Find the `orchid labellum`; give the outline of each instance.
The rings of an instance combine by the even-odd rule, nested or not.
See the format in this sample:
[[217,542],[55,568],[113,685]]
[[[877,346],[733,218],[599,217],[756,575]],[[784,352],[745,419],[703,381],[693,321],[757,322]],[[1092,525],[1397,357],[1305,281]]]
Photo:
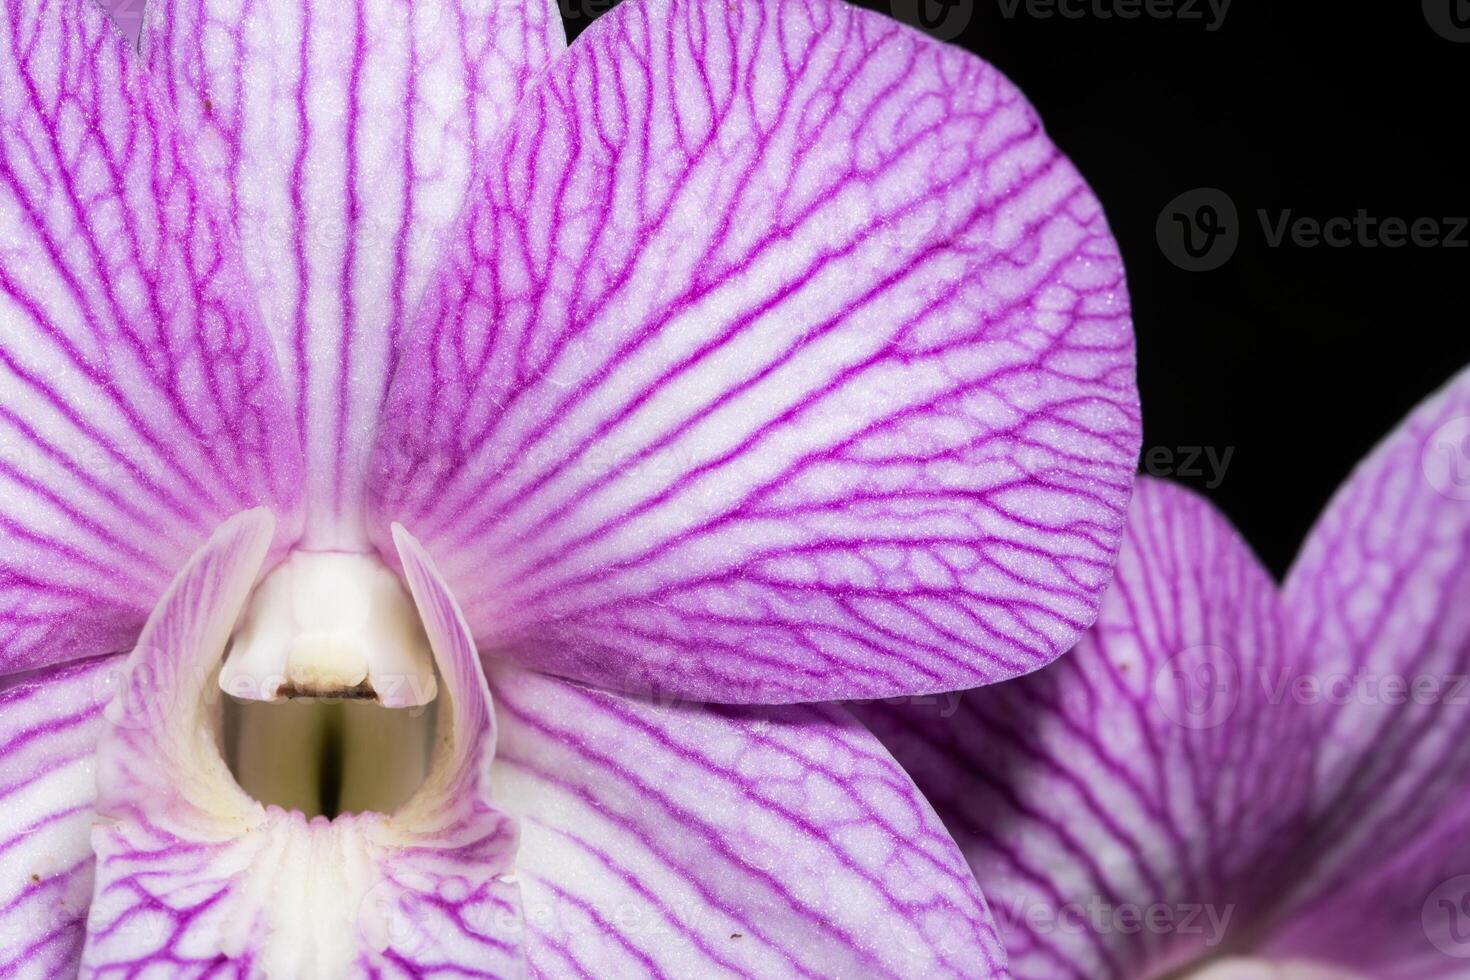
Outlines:
[[89,0],[0,0],[0,972],[28,976],[428,976],[1003,975],[1004,954],[974,878],[939,820],[883,746],[843,708],[800,703],[957,690],[1034,671],[1071,646],[1093,619],[1119,546],[1139,435],[1128,307],[1120,260],[1097,203],[1015,88],[976,58],[834,0],[623,3],[564,52],[554,7],[508,0],[156,0],[136,57]]
[[1165,483],[1139,482],[1116,578],[1097,623],[1073,652],[1030,678],[966,695],[952,719],[903,707],[866,707],[866,718],[924,789],[965,851],[1000,923],[1014,977],[1038,980],[1166,977],[1193,980],[1399,980],[1465,977],[1470,944],[1463,922],[1470,905],[1470,503],[1462,466],[1470,454],[1470,369],[1422,405],[1362,463],[1321,516],[1279,591],[1234,530],[1203,500]]

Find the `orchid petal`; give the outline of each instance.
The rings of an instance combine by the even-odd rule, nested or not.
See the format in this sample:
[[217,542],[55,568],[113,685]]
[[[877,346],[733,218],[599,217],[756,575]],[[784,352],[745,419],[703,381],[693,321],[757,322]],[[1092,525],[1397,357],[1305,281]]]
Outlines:
[[103,708],[114,689],[121,656],[109,656],[55,666],[41,671],[0,692],[0,974],[9,977],[50,977],[74,975],[84,936],[83,924],[92,889],[92,853],[89,841],[95,791],[93,756],[103,722]]
[[403,323],[411,316],[441,250],[441,239],[463,204],[478,147],[506,120],[527,82],[565,43],[556,5],[546,0],[285,0],[154,0],[142,41],[147,65],[169,93],[186,136],[197,142],[217,186],[229,189],[232,222],[289,386],[309,460],[307,545],[318,550],[355,550],[365,544],[361,518],[363,471]]
[[[1299,879],[1296,920],[1272,945],[1292,952],[1333,957],[1379,976],[1462,975],[1470,942],[1453,942],[1448,928],[1470,926],[1470,878],[1452,882],[1470,874],[1470,546],[1470,370],[1464,371],[1412,413],[1353,473],[1314,527],[1283,588],[1286,606],[1303,663],[1299,673],[1311,680],[1325,717],[1315,774],[1314,833],[1310,870]],[[1447,900],[1450,917],[1434,903]]]
[[300,457],[267,337],[243,295],[228,236],[195,174],[184,142],[99,5],[85,0],[0,1],[0,357],[0,674],[127,648],[173,574],[225,516],[263,502],[281,514],[283,538],[299,528]]
[[1236,532],[1202,499],[1174,486],[1144,479],[1136,488],[1117,572],[1097,623],[1070,654],[1029,678],[964,694],[951,718],[929,705],[873,706],[859,711],[937,808],[969,859],[1000,923],[1016,978],[1098,980],[1166,975],[1173,967],[1222,951],[1222,943],[1251,930],[1268,911],[1281,883],[1272,877],[1298,842],[1306,807],[1312,747],[1309,712],[1277,703],[1255,677],[1280,675],[1286,659],[1275,585]]
[[975,881],[936,816],[889,754],[842,709],[831,706],[749,709],[653,704],[502,665],[490,672],[500,723],[500,746],[492,772],[497,800],[521,820],[523,836],[516,864],[526,909],[526,955],[533,974],[545,976],[1004,976],[1004,956]]
[[126,667],[127,681],[98,752],[100,823],[92,834],[98,865],[82,970],[87,977],[133,976],[155,967],[177,974],[206,973],[226,962],[243,974],[308,979],[354,975],[419,976],[435,970],[491,976],[518,975],[521,966],[518,891],[508,876],[515,844],[515,824],[484,801],[486,768],[493,741],[487,692],[464,621],[431,565],[411,539],[400,533],[401,558],[445,683],[436,755],[423,787],[392,816],[364,813],[312,820],[252,801],[230,777],[213,738],[205,698],[228,636],[255,579],[270,538],[270,515],[257,509],[227,523],[180,576],[153,615]]
[[1067,648],[1094,617],[1116,553],[1139,438],[1131,330],[1121,262],[1096,199],[1047,138],[1023,96],[991,66],[877,15],[831,0],[761,0],[739,3],[627,1],[600,18],[533,88],[486,168],[487,180],[426,303],[394,380],[373,473],[374,528],[403,519],[438,556],[483,649],[536,668],[629,692],[669,692],[708,700],[769,702],[954,689],[1030,672]]

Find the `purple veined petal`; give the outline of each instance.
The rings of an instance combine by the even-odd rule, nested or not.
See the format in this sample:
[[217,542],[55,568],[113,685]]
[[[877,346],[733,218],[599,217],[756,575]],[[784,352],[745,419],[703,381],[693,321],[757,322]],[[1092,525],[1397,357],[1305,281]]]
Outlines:
[[513,976],[521,975],[519,894],[511,876],[516,824],[485,801],[485,778],[494,741],[488,694],[467,629],[448,591],[416,543],[398,531],[402,562],[444,681],[433,760],[423,786],[393,815],[370,813],[313,819],[255,802],[233,781],[211,733],[206,697],[226,641],[255,580],[271,536],[269,512],[256,509],[226,523],[180,575],[150,619],[131,658],[98,753],[98,824],[91,837],[98,864],[81,970],[84,977],[137,976],[152,968],[170,975],[204,975],[227,966],[232,973],[326,980],[348,976],[415,977],[437,972],[456,975]]
[[9,977],[74,977],[84,938],[84,923],[92,889],[92,853],[89,840],[95,794],[93,755],[103,724],[103,708],[114,689],[122,656],[113,655],[44,668],[0,691],[0,974]]
[[[307,452],[308,518],[305,543],[314,550],[358,550],[367,545],[361,513],[365,466],[403,324],[410,318],[465,197],[478,150],[508,118],[528,79],[566,46],[560,20],[552,0],[258,0],[152,0],[143,36],[144,60],[171,98],[185,134],[198,143],[212,179],[228,192],[233,228],[280,360]],[[393,554],[383,525],[384,554]]]
[[1039,980],[1091,980],[1176,976],[1168,971],[1224,954],[1257,928],[1283,884],[1277,877],[1301,840],[1310,786],[1312,714],[1296,705],[1279,703],[1259,678],[1278,676],[1285,663],[1284,631],[1274,584],[1235,530],[1204,499],[1168,484],[1142,478],[1136,488],[1115,577],[1097,622],[1071,653],[1026,679],[958,695],[949,703],[867,707],[858,711],[916,780],[952,831],[984,888],[1000,925],[1014,976]]
[[705,976],[1005,977],[1004,955],[979,889],[949,835],[893,758],[844,710],[835,706],[748,708],[656,703],[617,695],[504,664],[489,669],[501,738],[492,773],[496,799],[520,820],[523,835],[516,865],[525,907],[527,961],[535,976]]
[[534,87],[490,161],[463,234],[430,291],[394,382],[373,470],[374,528],[402,519],[438,556],[483,650],[554,673],[630,692],[668,692],[707,700],[767,702],[956,689],[1030,672],[1070,646],[1094,617],[1116,553],[1139,439],[1131,328],[1122,265],[1096,199],[1048,139],[1024,97],[991,66],[877,15],[830,0],[711,3],[629,0],[599,19]]
[[1314,527],[1284,586],[1286,609],[1305,664],[1301,671],[1322,711],[1321,751],[1316,765],[1313,865],[1299,882],[1295,920],[1271,945],[1290,952],[1336,957],[1377,977],[1464,976],[1470,956],[1470,702],[1470,370],[1465,370],[1418,408],[1354,471]]
[[267,336],[245,295],[230,241],[193,169],[191,153],[100,7],[89,0],[0,1],[0,323],[0,674],[129,648],[156,598],[197,546],[230,514],[263,503],[278,513],[283,541],[299,530],[300,457]]

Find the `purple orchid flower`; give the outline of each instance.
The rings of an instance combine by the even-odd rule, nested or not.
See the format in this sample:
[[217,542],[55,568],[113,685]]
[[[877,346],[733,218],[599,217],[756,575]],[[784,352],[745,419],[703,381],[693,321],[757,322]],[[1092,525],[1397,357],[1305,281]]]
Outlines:
[[1199,980],[1413,980],[1470,975],[1470,483],[1470,374],[1468,369],[1415,411],[1355,472],[1320,518],[1280,590],[1227,522],[1203,500],[1165,483],[1141,480],[1133,499],[1125,545],[1098,622],[1073,652],[1029,678],[967,695],[954,717],[942,722],[898,706],[864,708],[866,718],[927,793],[969,858],[1000,922],[1014,976],[1039,980],[1166,977]]
[[952,690],[1028,673],[1066,650],[1095,617],[1121,538],[1139,432],[1123,268],[1097,203],[1015,88],[980,60],[835,0],[623,3],[563,53],[553,7],[509,0],[162,0],[145,18],[141,63],[85,0],[0,0],[0,673],[0,971],[25,976],[1002,975],[1004,955],[972,874],[936,816],[886,750],[844,708],[795,703]]

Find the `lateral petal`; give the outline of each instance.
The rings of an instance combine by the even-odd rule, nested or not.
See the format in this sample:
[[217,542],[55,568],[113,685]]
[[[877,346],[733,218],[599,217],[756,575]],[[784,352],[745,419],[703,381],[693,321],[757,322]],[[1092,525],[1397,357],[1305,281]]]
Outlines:
[[525,85],[565,44],[556,4],[550,0],[258,0],[154,0],[142,40],[146,62],[173,102],[185,136],[198,144],[212,182],[229,194],[230,218],[281,362],[309,460],[307,545],[318,550],[356,550],[366,543],[362,522],[364,469],[403,324],[410,318],[466,195],[477,154],[492,132],[506,122]]
[[1023,96],[991,66],[878,15],[832,0],[625,2],[600,18],[533,88],[486,167],[487,180],[417,321],[415,339],[397,372],[373,472],[375,528],[402,519],[438,556],[483,649],[533,667],[619,690],[725,701],[774,702],[954,689],[1028,673],[1067,648],[1094,617],[1116,553],[1139,438],[1131,327],[1121,262],[1095,197],[1047,138]]
[[1170,970],[1224,951],[1257,928],[1274,908],[1289,861],[1303,838],[1313,745],[1310,712],[1276,698],[1269,683],[1287,664],[1275,585],[1235,530],[1206,501],[1176,486],[1141,478],[1134,494],[1123,551],[1098,621],[1071,653],[1034,675],[1001,686],[965,692],[946,717],[940,705],[871,706],[859,712],[915,779],[952,831],[991,901],[1017,978],[1101,980],[1170,975]]
[[527,962],[533,974],[544,976],[1006,976],[1003,952],[975,880],[931,809],[887,752],[843,710],[832,705],[761,709],[653,704],[502,665],[489,672],[500,721],[500,744],[493,770],[496,797],[523,825],[517,870],[525,901]]
[[278,513],[286,541],[299,530],[300,455],[270,349],[233,258],[234,243],[195,171],[190,149],[100,6],[87,0],[3,0],[0,4],[0,360],[0,674],[128,648],[170,578],[221,521],[244,508],[266,503]]
[[1295,920],[1272,945],[1289,952],[1333,958],[1377,977],[1462,976],[1470,947],[1470,740],[1470,374],[1467,368],[1416,409],[1353,473],[1314,526],[1283,590],[1304,677],[1319,691],[1322,734],[1315,775],[1314,834],[1307,871],[1298,877]]

